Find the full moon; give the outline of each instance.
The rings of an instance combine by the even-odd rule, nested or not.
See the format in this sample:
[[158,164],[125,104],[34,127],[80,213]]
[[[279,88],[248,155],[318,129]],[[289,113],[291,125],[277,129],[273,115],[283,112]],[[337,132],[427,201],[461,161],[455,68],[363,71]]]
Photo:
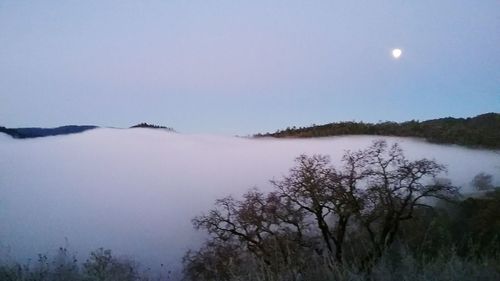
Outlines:
[[392,51],[392,56],[397,59],[401,56],[402,52],[402,50],[398,48],[394,49]]

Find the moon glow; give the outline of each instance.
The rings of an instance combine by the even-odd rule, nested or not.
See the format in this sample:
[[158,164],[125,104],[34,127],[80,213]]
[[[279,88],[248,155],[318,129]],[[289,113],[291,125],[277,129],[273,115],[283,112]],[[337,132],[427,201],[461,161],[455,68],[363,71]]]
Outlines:
[[392,56],[397,59],[401,56],[402,52],[402,50],[398,48],[394,49],[392,51]]

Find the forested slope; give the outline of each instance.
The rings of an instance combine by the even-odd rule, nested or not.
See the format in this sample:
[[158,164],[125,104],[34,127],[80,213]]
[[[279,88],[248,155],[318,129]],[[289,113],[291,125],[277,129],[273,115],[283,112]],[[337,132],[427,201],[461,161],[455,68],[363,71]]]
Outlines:
[[258,134],[254,137],[264,137],[268,136],[281,138],[290,137],[305,138],[344,135],[381,135],[411,137],[420,137],[435,143],[443,143],[492,148],[500,148],[500,114],[496,113],[488,113],[469,118],[454,118],[450,117],[423,121],[418,121],[414,120],[400,123],[394,122],[365,123],[363,122],[340,122],[321,125],[314,125],[307,127],[294,127],[283,130],[279,130],[273,133]]

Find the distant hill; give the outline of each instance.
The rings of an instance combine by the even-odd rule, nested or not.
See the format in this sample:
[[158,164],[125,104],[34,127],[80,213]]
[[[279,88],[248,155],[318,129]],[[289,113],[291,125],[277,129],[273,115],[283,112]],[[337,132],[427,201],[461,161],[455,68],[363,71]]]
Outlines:
[[169,127],[162,126],[151,124],[145,123],[142,123],[135,125],[129,128],[145,128],[160,129],[164,129],[170,131],[176,131],[173,128]]
[[[98,126],[86,125],[69,125],[53,128],[41,128],[37,127],[23,128],[8,128],[0,126],[0,133],[4,133],[18,139],[33,138],[51,136],[72,134],[79,133],[92,129],[99,128]],[[140,123],[129,128],[145,128],[162,129],[170,131],[174,131],[174,129],[169,127],[154,125],[146,123]]]
[[28,128],[10,128],[0,127],[0,131],[9,135],[15,138],[23,139],[24,138],[32,138],[49,136],[64,135],[78,133],[93,129],[98,128],[97,126],[89,126],[67,125],[69,126],[64,126],[53,128],[40,128],[36,127]]
[[439,143],[443,143],[490,148],[500,149],[500,113],[488,113],[469,118],[454,118],[450,117],[423,121],[416,121],[414,120],[400,123],[394,122],[365,123],[361,122],[345,122],[331,123],[323,125],[314,125],[307,127],[294,127],[283,130],[279,130],[273,133],[258,134],[253,137],[299,138],[324,137],[328,136],[349,135],[378,135],[412,137],[419,137],[424,138],[430,142]]

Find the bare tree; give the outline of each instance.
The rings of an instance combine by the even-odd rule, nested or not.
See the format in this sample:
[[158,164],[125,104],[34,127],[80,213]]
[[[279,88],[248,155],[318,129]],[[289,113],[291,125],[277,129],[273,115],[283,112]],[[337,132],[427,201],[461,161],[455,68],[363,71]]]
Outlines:
[[401,221],[411,219],[416,207],[430,207],[429,198],[435,198],[449,200],[458,195],[458,189],[444,181],[435,181],[436,176],[446,171],[444,166],[426,158],[413,161],[407,159],[399,145],[395,144],[389,147],[385,141],[376,141],[367,149],[363,151],[366,161],[365,171],[367,175],[365,179],[365,191],[363,195],[363,208],[358,213],[357,217],[368,233],[376,255],[380,255],[394,240],[400,226]]
[[492,175],[481,172],[474,177],[471,183],[471,184],[475,189],[479,191],[483,191],[493,189],[493,185],[492,183],[493,179]]
[[277,253],[282,261],[288,262],[293,248],[306,246],[303,235],[306,225],[303,212],[289,207],[285,199],[274,193],[264,194],[258,190],[254,189],[244,194],[243,200],[236,200],[230,196],[216,201],[216,207],[207,214],[193,218],[193,225],[199,229],[205,229],[214,239],[226,242],[236,240],[245,245],[246,249],[269,265],[277,258]]
[[314,220],[328,251],[335,254],[336,262],[342,262],[342,248],[349,220],[353,214],[351,201],[352,197],[348,192],[348,186],[344,185],[345,178],[334,169],[330,164],[330,160],[327,156],[315,155],[311,157],[304,155],[300,155],[296,160],[297,166],[291,169],[289,175],[278,181],[271,181],[275,186],[283,197],[287,198],[290,202],[294,203],[298,209],[307,212]]
[[83,265],[84,273],[86,276],[85,280],[92,281],[112,281],[116,280],[129,281],[134,281],[141,280],[141,277],[138,271],[138,266],[134,261],[126,259],[119,259],[112,256],[111,250],[107,250],[100,248],[91,253],[89,258]]
[[289,175],[278,181],[272,181],[282,196],[286,197],[300,209],[306,211],[314,220],[328,251],[334,254],[337,262],[342,262],[344,244],[349,226],[360,226],[367,231],[370,240],[373,247],[374,256],[379,256],[394,240],[399,229],[400,222],[412,218],[415,207],[430,206],[426,200],[430,198],[451,199],[457,194],[457,189],[446,182],[434,182],[436,176],[446,171],[445,167],[430,159],[422,159],[411,161],[406,158],[401,148],[396,144],[389,147],[385,141],[376,141],[367,149],[353,152],[348,151],[343,155],[341,168],[337,170],[331,165],[328,157],[317,155],[311,157],[303,155],[296,159],[297,166],[291,169]]
[[230,280],[237,274],[238,268],[242,267],[243,259],[241,253],[239,244],[234,241],[228,242],[230,241],[209,240],[198,251],[188,251],[183,258],[185,280]]
[[229,245],[240,244],[244,249],[268,265],[285,264],[292,262],[291,257],[297,257],[307,249],[313,248],[314,241],[318,241],[327,249],[328,257],[334,257],[337,263],[343,263],[345,245],[351,230],[367,236],[371,247],[367,247],[367,261],[378,258],[395,240],[399,231],[401,222],[412,218],[416,208],[431,207],[432,198],[452,200],[459,190],[448,181],[439,180],[437,176],[446,171],[445,167],[432,160],[426,159],[410,160],[406,158],[401,148],[396,144],[390,146],[384,141],[375,141],[368,149],[345,153],[338,169],[332,166],[329,157],[320,155],[308,156],[302,155],[295,159],[296,165],[290,169],[289,174],[278,180],[271,181],[277,191],[266,194],[254,189],[246,193],[240,201],[228,196],[216,201],[216,207],[207,214],[192,219],[195,228],[207,230],[216,245],[220,243]]

